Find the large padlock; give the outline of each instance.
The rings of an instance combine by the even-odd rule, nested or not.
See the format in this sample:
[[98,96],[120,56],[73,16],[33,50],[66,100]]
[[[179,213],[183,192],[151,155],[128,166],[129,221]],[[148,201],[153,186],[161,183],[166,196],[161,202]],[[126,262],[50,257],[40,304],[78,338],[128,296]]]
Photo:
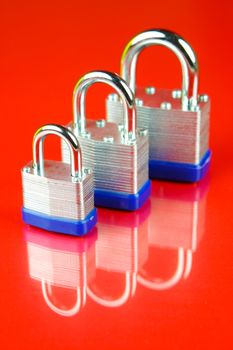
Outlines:
[[[93,174],[91,170],[82,167],[82,155],[78,140],[72,132],[65,127],[54,124],[48,124],[38,129],[34,136],[33,143],[33,161],[26,165],[22,170],[23,200],[24,204],[23,211],[23,219],[25,223],[51,231],[80,236],[87,233],[95,226],[97,218],[94,206],[94,189]],[[65,164],[59,161],[48,160],[44,160],[44,140],[47,135],[57,135],[65,141],[69,149],[70,155],[70,164]]]
[[[133,38],[125,48],[121,60],[121,74],[131,88],[136,94],[138,126],[148,128],[149,132],[149,172],[150,178],[156,178],[187,182],[195,182],[201,179],[205,175],[209,168],[211,155],[209,148],[209,121],[210,103],[208,95],[204,94],[198,96],[198,64],[196,54],[190,45],[181,37],[175,33],[165,30],[156,29],[143,32]],[[153,45],[161,45],[171,50],[177,57],[180,62],[182,70],[182,90],[157,89],[154,87],[141,88],[136,86],[136,65],[138,57],[143,49]],[[122,105],[116,94],[110,94],[107,100],[107,115],[108,121],[122,123],[122,116],[123,114]]]
[[125,213],[121,211],[114,211],[106,209],[100,209],[98,215],[98,238],[95,245],[96,253],[96,277],[89,280],[87,288],[87,295],[93,300],[99,304],[106,307],[119,307],[124,305],[129,299],[135,295],[137,283],[137,272],[145,263],[148,257],[148,219],[150,212],[150,201],[147,202],[139,211]]
[[[209,179],[208,176],[197,184],[180,184],[161,182],[152,184],[151,209],[151,214],[148,220],[148,239],[150,250],[149,258],[146,264],[139,270],[137,279],[139,283],[150,289],[162,291],[173,287],[183,280],[188,278],[192,270],[193,256],[197,249],[205,231],[205,220],[206,202],[209,185]],[[174,268],[174,254],[176,255]],[[168,274],[167,270],[170,270]]]
[[[69,125],[77,137],[84,151],[84,165],[94,169],[95,199],[95,205],[126,210],[135,210],[142,206],[150,194],[150,181],[148,178],[148,160],[149,154],[148,134],[146,129],[140,130],[136,128],[135,104],[134,95],[131,90],[123,80],[116,74],[104,71],[95,71],[85,75],[79,80],[74,89],[73,96],[73,105],[74,123]],[[124,121],[122,126],[103,120],[86,120],[85,115],[85,100],[87,89],[92,85],[99,82],[107,84],[114,88],[121,98],[124,107],[123,116]],[[62,154],[64,162],[69,162],[69,156],[66,145],[62,142]]]
[[95,244],[97,237],[97,228],[93,229],[90,234],[82,238],[70,237],[63,235],[57,235],[53,233],[44,234],[43,230],[30,226],[24,226],[24,232],[27,248],[29,274],[31,278],[40,282],[42,295],[47,305],[52,311],[61,316],[70,317],[75,315],[80,312],[85,305],[86,301],[86,294],[87,284],[89,280],[94,278],[95,272]]

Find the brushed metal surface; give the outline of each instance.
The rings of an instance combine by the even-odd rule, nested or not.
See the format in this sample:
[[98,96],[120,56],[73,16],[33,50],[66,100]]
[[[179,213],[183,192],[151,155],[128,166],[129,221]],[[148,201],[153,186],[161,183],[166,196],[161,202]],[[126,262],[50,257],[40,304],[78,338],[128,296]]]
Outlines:
[[[98,122],[87,119],[86,124],[85,135],[89,135],[90,139],[82,135],[78,135],[77,137],[83,151],[83,165],[93,169],[95,187],[101,189],[106,189],[114,191],[120,191],[128,193],[137,193],[148,179],[148,161],[149,153],[148,134],[144,135],[140,135],[140,132],[137,132],[136,140],[131,142],[125,143],[123,136],[123,133],[117,124],[106,122],[104,127],[98,127]],[[70,161],[68,149],[64,142],[62,142],[62,160],[67,163]],[[68,127],[72,127],[70,123]]]
[[44,176],[37,175],[33,166],[33,161],[26,165],[27,172],[22,169],[23,201],[25,208],[37,211],[41,213],[53,216],[71,219],[80,220],[84,219],[91,211],[94,207],[93,177],[93,173],[87,173],[83,170],[83,175],[74,182],[70,174],[70,165],[57,161],[44,160]]
[[[210,102],[200,102],[196,111],[186,111],[182,110],[181,102],[181,98],[175,98],[174,90],[162,89],[156,89],[153,94],[148,94],[144,88],[138,88],[136,93],[138,103],[137,110],[137,119],[138,127],[147,128],[149,132],[149,158],[155,160],[195,164],[198,164],[208,149],[209,145],[209,122]],[[111,96],[106,102],[107,114],[107,118],[109,122],[122,123],[122,105],[120,100]],[[171,109],[161,109],[161,105],[168,102],[171,106]]]

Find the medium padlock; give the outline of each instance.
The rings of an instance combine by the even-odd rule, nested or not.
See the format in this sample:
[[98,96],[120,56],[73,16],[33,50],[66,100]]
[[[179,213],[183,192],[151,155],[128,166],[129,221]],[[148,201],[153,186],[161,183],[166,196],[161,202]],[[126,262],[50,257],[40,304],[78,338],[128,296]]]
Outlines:
[[[44,234],[43,230],[30,226],[24,226],[24,234],[27,247],[28,265],[30,278],[41,282],[41,289],[45,302],[52,311],[62,316],[70,317],[80,312],[85,305],[86,301],[86,290],[88,281],[94,278],[95,272],[95,244],[97,237],[97,228],[94,228],[89,235],[81,238],[71,237],[63,235],[57,235],[53,233]],[[59,292],[59,298],[56,297],[56,292]]]
[[[151,207],[152,211],[148,221],[149,222],[148,239],[149,245],[154,254],[150,254],[147,264],[141,268],[138,274],[138,282],[148,288],[162,291],[173,287],[183,279],[187,279],[191,272],[192,266],[193,256],[197,249],[205,231],[205,215],[207,194],[209,185],[209,181],[208,176],[197,184],[179,184],[160,182],[152,185]],[[166,278],[158,275],[158,271],[156,271],[156,265],[161,270],[163,275],[168,263],[174,263],[167,256],[173,257],[174,252],[177,256],[174,270],[169,278],[165,272]],[[160,253],[160,260],[156,259],[155,251]],[[150,266],[153,267],[153,277],[151,272],[149,273]]]
[[[82,167],[82,155],[79,143],[77,139],[73,133],[65,127],[54,124],[47,124],[38,129],[34,136],[33,143],[33,161],[26,165],[22,170],[22,175],[23,197],[24,206],[22,210],[23,214],[23,221],[28,224],[51,231],[80,236],[85,234],[95,226],[97,218],[94,206],[94,189],[93,174],[91,170]],[[44,152],[43,150],[44,140],[47,135],[57,135],[65,141],[69,149],[70,155],[70,164],[65,164],[59,161],[44,160]]]
[[[126,210],[135,210],[141,207],[150,195],[150,181],[148,178],[148,162],[149,152],[148,135],[147,130],[143,129],[140,130],[136,128],[135,103],[134,96],[131,90],[123,80],[116,74],[105,71],[94,71],[85,75],[79,80],[74,89],[73,96],[73,107],[74,123],[69,125],[77,137],[84,151],[84,164],[94,169],[95,199],[95,205]],[[124,107],[123,116],[124,122],[122,126],[102,120],[86,120],[85,115],[85,100],[87,89],[92,85],[97,82],[106,84],[114,88],[122,99],[122,103]],[[62,156],[64,162],[69,162],[69,156],[66,146],[63,141],[62,146]]]
[[[209,168],[211,155],[209,148],[209,122],[210,102],[207,94],[197,96],[198,88],[198,64],[196,55],[191,46],[180,36],[170,31],[166,30],[155,29],[143,32],[133,38],[125,48],[121,60],[121,72],[122,76],[136,94],[138,126],[148,128],[149,132],[149,172],[150,178],[156,178],[179,181],[190,182],[195,182],[201,179],[207,172]],[[136,87],[136,64],[139,55],[144,48],[154,45],[166,46],[169,49],[176,55],[180,62],[182,70],[182,90],[157,89],[153,87],[140,88]],[[122,105],[115,94],[110,94],[107,100],[107,115],[108,121],[122,123]]]
[[[95,245],[96,253],[96,279],[90,279],[87,288],[87,295],[93,300],[99,304],[106,307],[119,307],[126,303],[136,293],[137,279],[137,272],[145,263],[148,257],[148,219],[150,212],[150,200],[142,208],[135,212],[130,212],[126,213],[121,211],[115,211],[104,209],[100,209],[98,215],[98,238]],[[115,278],[124,280],[124,291],[119,294],[119,291],[115,297],[117,287],[115,282]],[[106,293],[105,288],[111,286],[111,280],[113,285],[110,297],[110,292]]]

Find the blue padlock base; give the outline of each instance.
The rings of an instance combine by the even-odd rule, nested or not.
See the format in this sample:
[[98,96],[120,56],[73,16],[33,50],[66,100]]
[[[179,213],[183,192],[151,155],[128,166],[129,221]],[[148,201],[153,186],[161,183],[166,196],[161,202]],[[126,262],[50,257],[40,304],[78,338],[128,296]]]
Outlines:
[[96,206],[104,207],[114,209],[133,211],[139,209],[145,202],[151,194],[151,182],[149,179],[136,194],[129,194],[124,192],[120,192],[101,189],[95,189],[94,197],[95,205]]
[[211,152],[212,151],[208,150],[203,157],[201,161],[198,165],[194,165],[185,163],[179,163],[162,161],[152,160],[149,161],[149,177],[153,179],[161,179],[174,181],[185,182],[196,182],[200,180],[205,176],[209,169],[210,165],[211,156]]
[[97,212],[96,207],[87,215],[85,219],[79,221],[71,219],[67,219],[60,217],[51,216],[35,211],[27,209],[23,207],[22,212],[23,221],[27,224],[41,228],[45,230],[50,231],[71,235],[76,236],[82,236],[89,232],[97,223]]

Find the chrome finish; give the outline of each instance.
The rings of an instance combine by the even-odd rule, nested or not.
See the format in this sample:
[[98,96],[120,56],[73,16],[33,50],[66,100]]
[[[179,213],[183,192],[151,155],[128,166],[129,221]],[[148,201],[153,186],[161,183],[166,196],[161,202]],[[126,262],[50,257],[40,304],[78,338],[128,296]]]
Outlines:
[[143,100],[136,98],[135,101],[136,106],[143,106],[144,102],[143,104]]
[[[75,86],[73,97],[74,115],[73,131],[77,136],[83,151],[83,160],[84,166],[93,169],[95,188],[113,191],[123,192],[133,194],[137,193],[142,187],[148,179],[148,169],[149,147],[148,135],[138,133],[136,127],[136,109],[134,95],[125,82],[116,74],[103,71],[99,71],[86,74]],[[97,82],[105,83],[113,87],[119,94],[121,98],[115,94],[111,94],[110,101],[118,101],[121,106],[122,125],[120,127],[115,123],[110,123],[106,121],[85,120],[85,99],[87,88]],[[62,141],[62,158],[65,163],[69,162],[69,155],[67,147]],[[88,138],[84,137],[87,133],[91,136]]]
[[[87,120],[86,125],[86,129],[91,133],[92,138],[88,140],[80,135],[78,137],[83,153],[83,162],[85,167],[93,168],[95,188],[106,189],[116,191],[120,191],[128,193],[137,193],[148,179],[148,169],[149,147],[148,134],[137,132],[136,137],[137,138],[130,141],[130,134],[128,144],[124,144],[123,133],[116,123],[106,122],[105,127],[99,129],[96,125],[96,121],[92,120]],[[68,149],[64,142],[62,142],[62,158],[64,162],[69,163],[69,154]],[[123,105],[118,101],[122,111]]]
[[[24,208],[29,209],[44,214],[57,217],[69,219],[80,220],[84,219],[94,208],[94,187],[93,174],[82,168],[82,155],[79,143],[76,137],[69,129],[59,125],[53,124],[47,124],[38,129],[34,136],[33,143],[33,160],[22,169],[23,196]],[[66,146],[69,157],[69,164],[65,164],[60,161],[48,160],[44,160],[44,140],[47,135],[56,135],[60,137]]]
[[150,95],[154,95],[156,92],[156,88],[151,86],[152,87],[146,87],[145,90],[146,94]]
[[96,126],[101,128],[105,126],[106,122],[104,119],[100,119],[102,120],[97,120],[96,122]]
[[161,109],[166,110],[171,110],[172,108],[172,104],[169,102],[162,102],[160,106]]
[[201,102],[208,102],[209,100],[209,96],[206,94],[202,94],[198,96],[198,101]]
[[195,106],[197,103],[198,81],[198,64],[196,55],[193,49],[182,37],[175,33],[164,29],[154,29],[145,31],[135,36],[126,46],[121,59],[121,74],[135,94],[136,90],[136,68],[138,56],[144,48],[155,45],[159,45],[164,46],[171,50],[178,58],[182,69],[182,110],[188,110],[190,106]]
[[85,105],[86,95],[87,91],[89,87],[96,83],[103,83],[109,85],[116,90],[122,100],[124,108],[124,115],[123,119],[124,129],[124,137],[126,144],[128,140],[128,133],[131,132],[134,136],[136,133],[136,125],[135,106],[134,95],[130,88],[128,87],[127,83],[116,74],[110,72],[104,71],[94,71],[84,75],[80,79],[75,86],[73,94],[73,105],[74,127],[77,131],[77,135],[85,133],[86,127]]
[[84,219],[91,211],[94,207],[94,198],[93,173],[88,175],[85,171],[82,177],[79,181],[71,180],[69,173],[70,166],[59,161],[44,160],[44,176],[39,176],[33,172],[33,161],[26,165],[31,169],[30,173],[26,173],[22,171],[23,193],[23,197],[24,207],[47,215],[78,220]]
[[55,124],[49,124],[41,127],[37,130],[34,136],[33,141],[33,167],[38,175],[44,176],[44,151],[43,147],[45,136],[52,135],[58,135],[61,139],[65,141],[69,149],[70,155],[70,172],[72,177],[76,177],[76,176],[81,174],[82,166],[82,155],[79,143],[76,137],[69,129],[59,125]]
[[172,93],[172,97],[175,99],[181,99],[182,95],[182,91],[180,90],[173,90]]
[[[172,98],[173,90],[158,89],[154,95],[147,95],[144,88],[139,88],[137,91],[138,98],[143,100],[145,104],[141,107],[137,106],[138,127],[148,129],[149,133],[149,158],[152,160],[157,160],[195,164],[199,164],[209,147],[209,125],[210,101],[206,102],[199,102],[198,109],[190,111],[183,111],[181,107],[181,100]],[[121,103],[107,100],[107,108],[108,122],[122,123],[122,107]],[[172,110],[161,109],[161,105],[165,100],[172,105]]]

